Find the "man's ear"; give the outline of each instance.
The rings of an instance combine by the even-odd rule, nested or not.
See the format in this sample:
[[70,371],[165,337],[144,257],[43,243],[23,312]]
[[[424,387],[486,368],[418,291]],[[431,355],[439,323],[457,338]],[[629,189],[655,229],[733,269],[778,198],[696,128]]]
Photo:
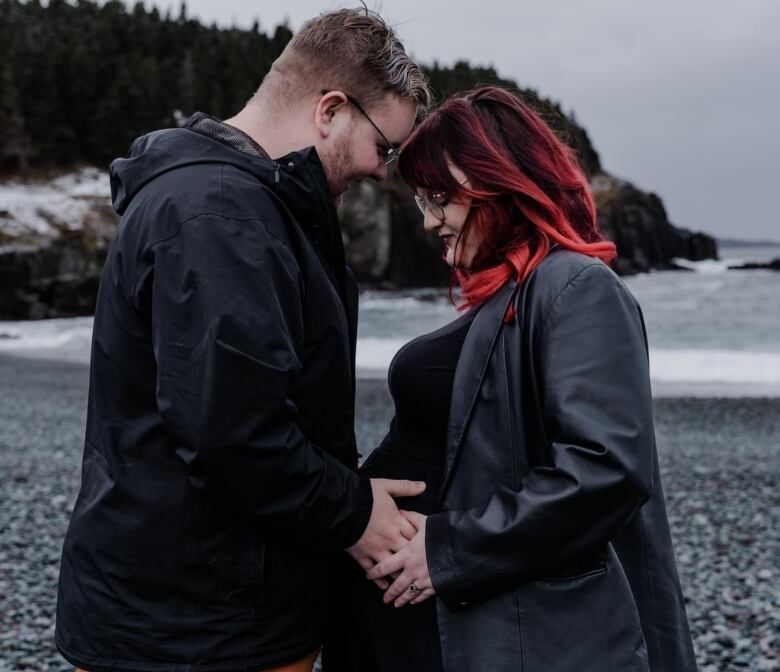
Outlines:
[[325,138],[329,136],[333,129],[337,112],[342,109],[349,103],[347,97],[343,92],[336,90],[324,92],[318,102],[314,112],[314,124],[321,138]]

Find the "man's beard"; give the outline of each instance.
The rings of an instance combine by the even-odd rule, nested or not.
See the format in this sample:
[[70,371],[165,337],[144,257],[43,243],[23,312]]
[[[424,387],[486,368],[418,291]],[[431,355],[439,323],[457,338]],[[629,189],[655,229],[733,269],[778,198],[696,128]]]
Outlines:
[[347,189],[352,178],[350,170],[351,140],[349,136],[345,136],[338,139],[334,144],[332,150],[322,155],[321,159],[328,183],[336,206],[340,205],[342,195]]

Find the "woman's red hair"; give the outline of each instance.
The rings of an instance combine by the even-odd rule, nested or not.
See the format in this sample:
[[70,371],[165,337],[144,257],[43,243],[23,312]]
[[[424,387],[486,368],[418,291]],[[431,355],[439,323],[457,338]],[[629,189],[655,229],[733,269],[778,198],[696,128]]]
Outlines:
[[[616,255],[616,246],[605,239],[598,229],[595,206],[589,186],[575,155],[518,95],[498,86],[479,87],[447,100],[415,129],[403,149],[399,162],[400,175],[412,188],[447,193],[450,198],[464,195],[472,198],[472,206],[459,239],[459,244],[473,234],[481,242],[469,270],[454,268],[454,279],[462,288],[463,298],[462,309],[478,305],[488,299],[512,276],[522,283],[547,254],[553,243],[570,250],[597,257],[609,265]],[[458,184],[447,166],[448,161],[460,168],[469,179],[470,189]]]

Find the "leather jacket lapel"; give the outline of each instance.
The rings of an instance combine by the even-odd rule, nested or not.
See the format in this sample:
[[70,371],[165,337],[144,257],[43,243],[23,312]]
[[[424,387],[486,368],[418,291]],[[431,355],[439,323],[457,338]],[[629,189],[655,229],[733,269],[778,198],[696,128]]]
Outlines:
[[495,346],[506,312],[510,305],[518,288],[518,283],[513,279],[506,282],[502,288],[480,308],[466,336],[456,368],[448,422],[445,470],[438,501],[443,502],[474,406],[492,352]]

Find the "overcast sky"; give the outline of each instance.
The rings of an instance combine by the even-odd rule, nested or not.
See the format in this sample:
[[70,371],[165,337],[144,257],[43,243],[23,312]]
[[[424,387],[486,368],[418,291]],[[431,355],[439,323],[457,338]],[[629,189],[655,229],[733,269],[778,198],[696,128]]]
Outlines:
[[[780,0],[587,0],[476,0],[462,7],[445,0],[383,0],[381,12],[396,27],[408,50],[426,64],[436,59],[447,65],[462,57],[474,64],[494,66],[499,73],[560,102],[587,130],[607,170],[661,196],[673,224],[725,237],[780,239],[780,217],[777,212],[780,183]],[[286,19],[295,31],[306,19],[328,10],[358,4],[336,1],[188,0],[189,15],[222,25],[250,26],[255,17],[266,32]],[[179,0],[155,1],[155,5],[178,12]]]

